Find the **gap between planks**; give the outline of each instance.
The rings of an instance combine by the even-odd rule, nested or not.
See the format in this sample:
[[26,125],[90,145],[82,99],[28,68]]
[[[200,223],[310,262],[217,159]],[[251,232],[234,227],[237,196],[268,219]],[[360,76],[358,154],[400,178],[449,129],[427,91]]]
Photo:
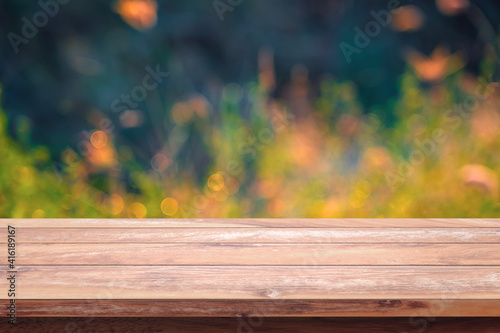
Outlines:
[[[240,316],[279,317],[300,317],[304,316],[319,317],[357,317],[364,316],[369,317],[439,317],[500,317],[500,300],[455,300],[451,299],[437,300],[398,300],[394,299],[386,300],[237,300],[207,300],[203,299],[185,300],[156,300],[152,299],[130,300],[109,299],[109,300],[17,300],[17,315],[21,317],[49,317],[70,316],[93,317],[97,315],[101,317],[236,317]],[[7,316],[7,301],[0,301],[0,316]]]

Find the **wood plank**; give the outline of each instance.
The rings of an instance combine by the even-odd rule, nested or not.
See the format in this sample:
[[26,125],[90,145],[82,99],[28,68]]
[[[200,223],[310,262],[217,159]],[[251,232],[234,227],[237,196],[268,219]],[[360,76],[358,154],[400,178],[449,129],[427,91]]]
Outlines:
[[388,266],[415,265],[500,265],[500,244],[292,244],[129,244],[83,244],[17,244],[17,265],[75,265],[108,266],[116,265],[131,266],[158,265],[220,265],[243,266],[258,265],[262,266],[273,265],[302,265],[305,270],[308,266],[327,265],[384,265]]
[[[500,300],[328,300],[207,300],[203,299],[185,300],[114,300],[16,300],[17,317],[66,317],[70,316],[89,317],[97,316],[102,317],[226,317],[249,316],[274,317],[290,316],[297,317],[305,316],[316,317],[421,317],[500,317]],[[0,301],[0,317],[7,317],[7,301]]]
[[[19,266],[17,276],[18,288],[17,299],[276,299],[440,299],[500,299],[500,266],[354,266],[350,267],[336,266],[312,266],[301,269],[296,266],[150,266],[146,267],[128,266]],[[0,290],[7,290],[7,279],[0,279]]]
[[287,333],[291,332],[304,333],[352,333],[366,332],[377,333],[399,332],[414,333],[441,333],[445,332],[462,333],[497,333],[500,325],[500,318],[357,318],[214,318],[72,318],[19,318],[19,324],[13,328],[4,320],[0,325],[0,329],[4,332],[58,333],[63,332],[73,333],[80,332],[106,333],[111,332],[132,333],[139,332],[200,333],[225,333],[229,332],[242,333]]
[[[16,225],[16,262],[17,266],[16,293],[18,316],[72,316],[76,314],[91,316],[253,316],[442,316],[500,316],[500,219],[205,219],[93,220],[56,219],[10,220],[0,219],[0,241],[6,247],[7,223]],[[0,295],[0,314],[5,316],[7,298]],[[0,288],[8,289],[8,280],[0,278]],[[6,276],[7,268],[5,260],[0,273]]]
[[[271,243],[410,243],[495,243],[500,244],[500,228],[361,228],[357,229],[351,228],[223,228],[219,229],[197,228],[132,228],[128,229],[118,228],[50,228],[20,228],[16,234],[17,243],[178,243],[230,243],[234,244],[247,243],[258,243],[262,244]],[[5,244],[7,237],[2,237],[0,241]]]
[[406,218],[398,219],[313,219],[309,218],[299,219],[71,219],[62,218],[58,219],[0,219],[0,230],[6,229],[9,224],[21,228],[63,228],[67,227],[76,228],[177,228],[257,228],[261,227],[280,228],[327,228],[331,227],[352,228],[378,228],[383,227],[398,228],[500,228],[500,219],[496,218],[470,219],[410,219]]

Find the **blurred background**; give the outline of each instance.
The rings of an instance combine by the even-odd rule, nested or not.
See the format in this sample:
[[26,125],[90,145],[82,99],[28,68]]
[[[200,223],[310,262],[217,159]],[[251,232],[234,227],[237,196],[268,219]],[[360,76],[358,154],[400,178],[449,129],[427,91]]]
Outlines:
[[159,1],[151,0],[0,0],[0,217],[399,217],[499,217],[500,137],[500,3],[493,0],[363,1],[331,0],[308,1],[220,0]]

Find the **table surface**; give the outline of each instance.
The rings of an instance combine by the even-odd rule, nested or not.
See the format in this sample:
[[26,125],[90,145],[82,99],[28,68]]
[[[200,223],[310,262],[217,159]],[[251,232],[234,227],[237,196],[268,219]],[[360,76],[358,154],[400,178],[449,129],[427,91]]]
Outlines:
[[[0,219],[0,242],[7,252],[7,226],[14,226],[16,243],[16,290],[17,316],[38,317],[84,316],[137,317],[311,316],[376,317],[429,316],[456,317],[500,316],[500,219],[140,219]],[[1,278],[0,315],[6,316],[8,280]],[[7,276],[8,262],[6,253],[2,263],[2,276]]]

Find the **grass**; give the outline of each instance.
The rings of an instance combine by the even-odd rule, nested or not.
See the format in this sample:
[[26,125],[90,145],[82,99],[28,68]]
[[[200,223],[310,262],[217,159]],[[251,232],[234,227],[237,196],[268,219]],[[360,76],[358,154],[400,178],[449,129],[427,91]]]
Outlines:
[[[298,93],[292,103],[271,98],[262,84],[255,81],[242,88],[234,84],[228,85],[221,93],[221,104],[213,107],[201,96],[178,102],[169,111],[167,121],[176,124],[163,151],[158,151],[147,168],[138,163],[129,146],[116,146],[114,136],[120,134],[97,130],[85,141],[86,150],[66,149],[59,162],[52,161],[47,147],[34,147],[21,139],[26,129],[19,130],[16,141],[7,133],[7,116],[0,109],[0,216],[16,218],[31,217],[139,217],[486,217],[500,217],[499,185],[500,155],[500,96],[497,83],[487,84],[462,70],[430,82],[423,82],[415,72],[409,69],[401,76],[399,97],[376,110],[363,110],[353,84],[326,79],[322,82],[319,96],[311,101]],[[186,144],[195,133],[200,139],[199,149],[209,158],[202,162],[186,159],[193,147]],[[194,171],[198,163],[204,163],[201,176]],[[389,122],[388,115],[395,118]]]

